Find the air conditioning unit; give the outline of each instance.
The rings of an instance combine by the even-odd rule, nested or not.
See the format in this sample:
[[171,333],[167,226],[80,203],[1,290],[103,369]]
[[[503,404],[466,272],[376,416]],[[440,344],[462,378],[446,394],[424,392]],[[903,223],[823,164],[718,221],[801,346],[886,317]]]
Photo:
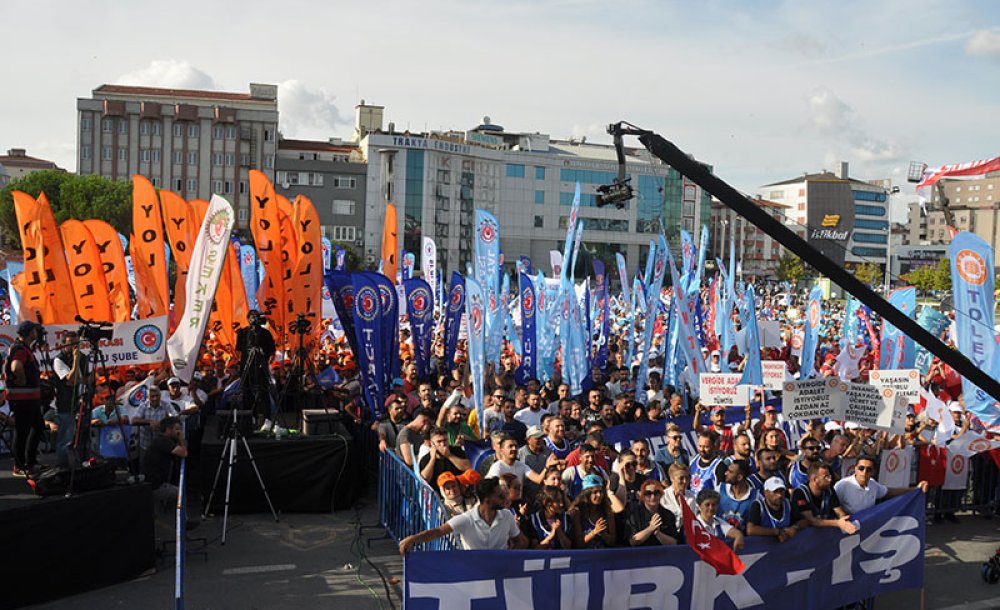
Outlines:
[[363,244],[363,240],[361,239],[359,239],[354,242],[356,246],[362,246]]
[[290,183],[286,181],[281,183],[281,188],[285,190],[289,189],[290,187]]

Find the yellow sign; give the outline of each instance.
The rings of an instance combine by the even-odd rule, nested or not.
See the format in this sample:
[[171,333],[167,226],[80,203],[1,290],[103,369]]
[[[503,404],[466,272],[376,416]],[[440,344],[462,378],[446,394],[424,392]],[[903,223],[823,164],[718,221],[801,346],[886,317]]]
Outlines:
[[834,214],[826,214],[823,219],[821,226],[826,227],[836,227],[839,223],[840,215]]

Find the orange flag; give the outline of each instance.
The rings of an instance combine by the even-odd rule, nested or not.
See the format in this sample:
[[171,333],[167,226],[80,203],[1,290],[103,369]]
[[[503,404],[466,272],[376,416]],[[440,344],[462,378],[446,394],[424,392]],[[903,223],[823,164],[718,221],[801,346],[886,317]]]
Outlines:
[[388,278],[391,283],[395,284],[398,265],[398,259],[397,218],[395,205],[387,202],[386,206],[385,219],[382,240],[382,273]]
[[131,306],[127,270],[124,251],[118,234],[112,226],[105,221],[94,219],[88,219],[82,222],[93,236],[102,264],[105,277],[108,287],[109,302],[111,307],[112,320],[116,322],[130,321],[131,315]]
[[235,244],[231,244],[231,248],[226,260],[227,269],[224,269],[223,274],[228,274],[233,297],[233,325],[234,331],[247,324],[247,314],[249,310],[249,305],[243,282],[239,259],[239,247]]
[[297,238],[292,216],[286,214],[279,209],[280,232],[281,248],[282,280],[284,289],[283,312],[283,329],[287,339],[288,327],[295,319],[298,313],[295,309],[293,296],[294,290],[294,271],[298,260]]
[[135,264],[137,257],[142,255],[139,251],[136,238],[133,234],[129,241],[129,251],[133,261],[135,280],[136,303],[138,308],[138,318],[142,319],[159,315],[166,315],[166,303],[162,301],[158,292],[154,287],[155,282],[151,276],[151,269],[145,265]]
[[[139,300],[139,314],[141,318],[168,314],[169,295],[163,224],[160,205],[155,189],[149,180],[140,175],[133,175],[133,237],[130,241],[130,248],[136,277],[137,293],[143,294],[144,298]],[[140,276],[152,283],[139,291],[138,284]],[[155,299],[150,297],[155,293]]]
[[80,316],[90,320],[109,322],[113,321],[108,287],[100,254],[93,236],[84,223],[78,220],[71,219],[63,222],[60,227],[63,242],[65,246],[76,303]]
[[188,202],[191,210],[191,222],[190,229],[192,241],[196,238],[209,206],[209,202],[205,200],[196,199]]
[[265,276],[258,290],[257,301],[262,312],[269,317],[269,328],[277,341],[283,336],[284,324],[284,283],[282,278],[281,257],[281,233],[278,202],[272,184],[264,174],[257,170],[251,170],[249,174],[251,197],[251,229],[257,254],[265,271]]
[[60,232],[50,206],[44,193],[40,193],[37,199],[41,234],[44,246],[42,260],[44,265],[45,277],[44,283],[46,296],[45,312],[42,316],[46,323],[57,324],[74,324],[77,313],[75,300],[65,297],[74,293]]
[[36,321],[45,310],[46,296],[44,282],[46,277],[42,256],[44,250],[39,217],[40,207],[34,197],[21,191],[12,191],[24,261],[24,271],[13,277],[14,288],[21,294],[19,314],[20,319]]
[[304,346],[312,346],[322,333],[322,296],[323,268],[320,226],[318,215],[312,202],[304,196],[300,195],[295,198],[293,223],[295,228],[297,248],[297,260],[292,282],[294,315],[302,314],[306,316],[311,325],[309,334],[305,337]]
[[174,285],[173,313],[169,326],[169,333],[173,332],[186,304],[186,284],[194,233],[198,231],[192,221],[193,212],[188,204],[182,197],[170,191],[160,190],[160,201],[167,239],[171,249],[176,267],[176,275]]

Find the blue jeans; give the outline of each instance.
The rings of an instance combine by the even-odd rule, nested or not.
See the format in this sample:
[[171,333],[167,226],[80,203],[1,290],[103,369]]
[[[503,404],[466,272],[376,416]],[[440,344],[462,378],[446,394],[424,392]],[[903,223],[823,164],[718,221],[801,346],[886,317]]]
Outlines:
[[59,466],[68,466],[69,462],[69,448],[72,446],[75,434],[75,414],[71,412],[64,413],[60,412],[57,416],[57,422],[58,428],[56,442],[56,464]]

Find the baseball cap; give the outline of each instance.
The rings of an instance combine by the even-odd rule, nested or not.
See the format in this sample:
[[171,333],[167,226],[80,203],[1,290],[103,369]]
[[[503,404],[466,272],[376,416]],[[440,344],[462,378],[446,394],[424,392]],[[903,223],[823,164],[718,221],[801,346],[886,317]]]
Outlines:
[[764,485],[764,490],[766,491],[773,492],[779,490],[783,490],[787,487],[784,481],[780,477],[775,476],[768,478]]
[[582,493],[595,488],[603,488],[603,481],[601,477],[593,474],[589,474],[584,477],[582,483],[581,493]]
[[402,378],[397,378],[393,379],[393,384],[391,385],[398,386],[403,386],[404,382]]
[[458,478],[453,472],[447,471],[440,475],[437,479],[437,483],[438,487],[444,487],[446,483],[453,482],[459,482]]
[[726,407],[724,406],[717,406],[713,407],[712,412],[713,414],[718,413],[723,413],[723,415],[726,411]]
[[20,336],[24,336],[28,334],[33,330],[42,328],[40,324],[29,320],[25,320],[18,324],[17,329],[17,334]]
[[181,380],[177,377],[172,377],[168,379],[167,383],[168,387],[170,385],[181,385]]
[[776,407],[772,404],[766,404],[763,410],[766,412],[772,412],[777,411]]
[[953,401],[948,404],[948,410],[951,412],[956,412],[960,413],[964,411],[961,406],[957,401]]
[[459,482],[466,486],[473,486],[481,480],[481,476],[475,469],[470,469],[455,477]]
[[536,426],[530,426],[527,430],[526,436],[529,438],[544,438],[545,434],[540,427]]

